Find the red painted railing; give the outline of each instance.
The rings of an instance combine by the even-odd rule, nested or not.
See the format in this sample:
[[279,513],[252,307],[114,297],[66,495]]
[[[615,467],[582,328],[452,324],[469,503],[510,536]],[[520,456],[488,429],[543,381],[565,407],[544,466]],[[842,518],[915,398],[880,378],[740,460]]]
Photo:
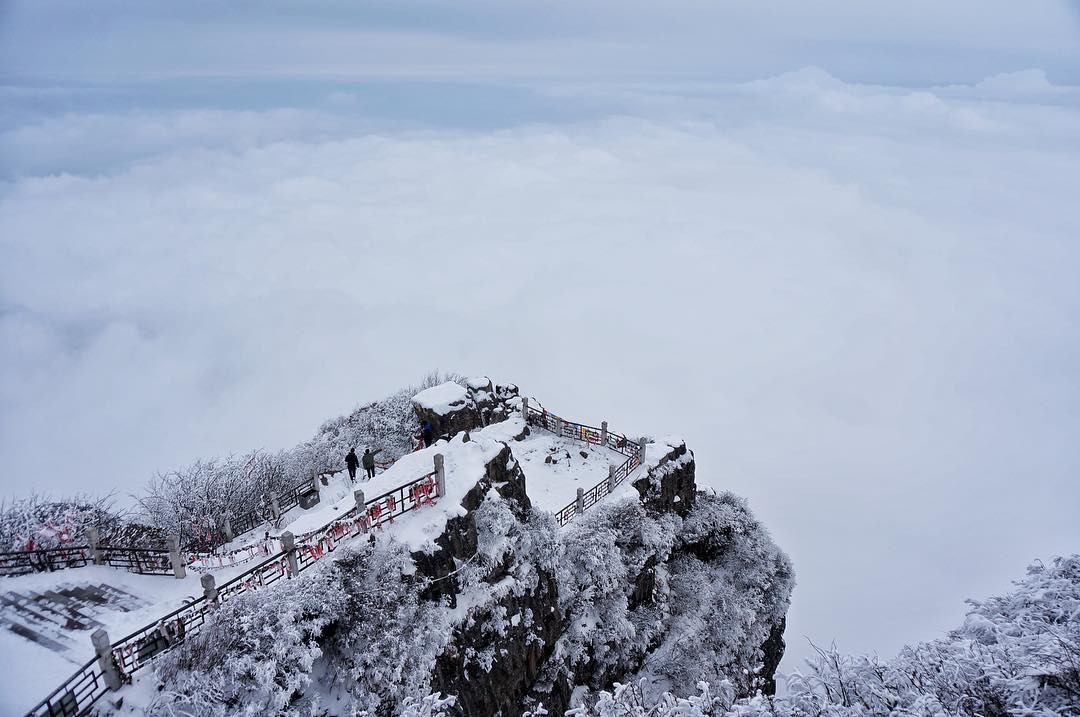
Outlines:
[[564,419],[542,408],[537,408],[530,405],[525,419],[528,425],[542,428],[559,436],[598,445],[603,445],[625,456],[626,460],[615,468],[613,486],[607,477],[583,493],[580,511],[576,497],[572,502],[556,512],[555,516],[560,526],[568,524],[576,515],[592,506],[609,493],[609,489],[622,483],[641,463],[641,446],[621,434],[607,430],[606,444],[603,429],[578,423]]
[[[289,550],[283,550],[217,588],[217,601],[211,601],[203,596],[111,644],[111,658],[125,680],[149,661],[173,648],[188,636],[200,632],[209,614],[217,605],[245,592],[261,589],[289,577]],[[365,502],[363,512],[356,506],[318,529],[296,537],[293,552],[296,558],[298,572],[303,571],[337,548],[340,542],[388,523],[408,512],[433,502],[438,496],[438,485],[432,472]],[[27,713],[31,717],[87,714],[95,703],[109,691],[99,660],[95,658],[86,664]]]

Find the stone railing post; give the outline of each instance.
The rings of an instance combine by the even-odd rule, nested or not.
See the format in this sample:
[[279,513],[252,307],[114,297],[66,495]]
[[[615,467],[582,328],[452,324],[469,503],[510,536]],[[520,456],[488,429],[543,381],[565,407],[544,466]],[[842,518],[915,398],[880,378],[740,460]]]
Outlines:
[[219,514],[219,524],[227,543],[233,541],[234,535],[230,517],[226,514]]
[[609,471],[607,481],[608,492],[609,494],[613,493],[616,487],[616,473],[617,467],[613,464],[609,464]]
[[529,406],[529,399],[526,397],[522,397],[522,414],[525,419],[526,423],[528,422]]
[[312,487],[316,494],[321,494],[320,487],[320,483],[319,476],[313,473],[311,480]]
[[600,445],[604,446],[608,445],[608,421],[602,421],[601,426]]
[[443,454],[436,454],[434,457],[434,465],[438,496],[440,498],[444,497],[446,493],[445,482],[445,463]]
[[104,558],[101,549],[99,531],[93,527],[88,527],[85,532],[86,537],[91,553],[91,557],[93,564],[98,565],[104,564]]
[[645,463],[646,449],[647,442],[645,437],[641,437],[639,444],[639,463],[643,464]]
[[584,491],[580,486],[577,490],[576,499],[576,511],[579,515],[583,513],[585,509],[584,506]]
[[200,581],[203,588],[203,592],[204,596],[209,603],[217,605],[218,601],[218,593],[214,576],[210,573],[206,573],[201,576]]
[[299,569],[295,545],[295,539],[293,534],[289,531],[284,531],[280,537],[282,547],[286,554],[288,565],[289,576],[294,577],[298,575]]
[[555,417],[555,425],[556,429],[555,432],[557,436],[561,437],[563,434],[563,419],[559,417]]
[[122,679],[118,668],[113,658],[111,644],[108,634],[103,628],[92,632],[91,639],[94,650],[98,660],[98,664],[103,673],[105,684],[112,690],[118,690],[122,685]]
[[357,488],[354,492],[354,498],[362,531],[367,533],[370,528],[370,521],[367,513],[366,500],[363,490]]
[[174,574],[177,579],[184,579],[186,576],[186,567],[180,553],[179,540],[178,536],[169,536],[167,539],[167,545],[170,561]]

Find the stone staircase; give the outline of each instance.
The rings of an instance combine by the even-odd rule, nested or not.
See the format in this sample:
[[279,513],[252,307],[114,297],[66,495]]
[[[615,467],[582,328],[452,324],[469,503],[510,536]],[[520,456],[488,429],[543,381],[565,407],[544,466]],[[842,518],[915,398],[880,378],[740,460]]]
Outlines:
[[35,592],[18,593],[10,591],[0,594],[0,626],[24,638],[57,652],[65,652],[77,644],[83,648],[86,639],[76,642],[82,636],[79,631],[89,631],[103,626],[95,617],[108,612],[127,612],[141,607],[146,603],[127,592],[106,584],[64,584],[52,589]]

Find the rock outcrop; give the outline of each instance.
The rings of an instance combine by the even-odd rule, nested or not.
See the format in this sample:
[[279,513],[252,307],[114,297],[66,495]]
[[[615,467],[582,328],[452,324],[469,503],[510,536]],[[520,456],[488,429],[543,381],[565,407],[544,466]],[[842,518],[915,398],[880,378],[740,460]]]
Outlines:
[[470,431],[506,419],[516,407],[518,396],[518,388],[511,384],[503,386],[496,385],[486,377],[470,378],[464,385],[454,382],[447,382],[422,391],[412,399],[414,411],[420,422],[429,421],[436,437],[448,438],[462,431]]
[[[522,560],[532,559],[511,547],[486,577],[497,594],[491,601],[470,611],[457,627],[431,674],[432,689],[457,696],[460,715],[520,715],[539,706],[556,715],[570,708],[576,687],[596,690],[646,674],[675,681],[697,670],[689,684],[702,675],[731,680],[741,694],[775,690],[774,674],[783,652],[784,617],[792,583],[790,564],[737,498],[696,492],[694,454],[678,441],[634,483],[639,500],[614,499],[577,518],[559,537],[559,559],[554,571],[537,570],[531,585],[509,589]],[[481,493],[502,482],[501,498],[511,504],[519,524],[529,519],[524,477],[493,468],[466,501],[470,514],[482,507]],[[696,637],[676,633],[674,624],[707,624]],[[514,442],[506,447],[508,463]]]
[[692,509],[697,491],[693,453],[688,450],[684,442],[680,442],[661,458],[657,466],[647,471],[646,475],[635,481],[633,485],[638,492],[645,507],[655,513],[675,513],[684,517]]

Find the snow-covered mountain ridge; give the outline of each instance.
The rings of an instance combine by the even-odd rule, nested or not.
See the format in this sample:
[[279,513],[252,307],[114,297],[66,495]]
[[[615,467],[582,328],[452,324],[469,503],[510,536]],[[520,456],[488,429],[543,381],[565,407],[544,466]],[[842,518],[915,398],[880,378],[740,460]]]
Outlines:
[[[744,695],[769,688],[782,652],[784,618],[793,582],[791,564],[737,497],[696,492],[694,456],[681,441],[666,439],[651,443],[647,462],[632,478],[633,489],[615,493],[560,530],[551,516],[530,498],[531,486],[544,478],[535,468],[548,462],[517,460],[544,433],[512,413],[515,398],[495,399],[514,392],[470,388],[466,403],[423,414],[459,431],[449,443],[489,441],[494,434],[509,438],[489,460],[462,502],[463,514],[450,518],[433,546],[411,551],[388,531],[387,537],[316,569],[315,574],[222,608],[212,627],[164,659],[155,677],[168,687],[146,705],[152,712],[185,705],[210,713],[239,713],[260,708],[284,714],[399,714],[431,693],[455,696],[450,713],[478,715],[558,714],[614,682],[646,677],[660,689],[672,689],[700,678],[730,679]],[[594,447],[568,442],[549,445],[548,457],[584,465]],[[506,417],[482,427],[486,413]]]
[[[133,677],[135,682],[99,702],[99,711],[120,714],[418,714],[450,695],[454,701],[438,707],[447,714],[492,715],[559,714],[616,682],[645,679],[660,692],[703,679],[729,680],[741,694],[772,690],[774,672],[783,652],[783,626],[793,581],[790,563],[737,497],[696,491],[694,455],[678,437],[652,438],[618,450],[572,431],[550,432],[534,411],[523,415],[517,388],[474,379],[455,386],[434,387],[413,402],[418,419],[429,421],[441,439],[432,447],[408,454],[375,480],[369,493],[426,468],[436,453],[446,462],[446,492],[436,506],[417,509],[361,539],[343,542],[332,555],[293,579],[232,597],[210,614],[205,625]],[[597,501],[561,528],[553,513],[574,501],[576,489],[601,486]],[[629,453],[636,456],[626,480],[614,483],[614,467]],[[293,518],[293,527],[313,522],[315,513]],[[319,510],[337,510],[350,500],[345,496]]]

